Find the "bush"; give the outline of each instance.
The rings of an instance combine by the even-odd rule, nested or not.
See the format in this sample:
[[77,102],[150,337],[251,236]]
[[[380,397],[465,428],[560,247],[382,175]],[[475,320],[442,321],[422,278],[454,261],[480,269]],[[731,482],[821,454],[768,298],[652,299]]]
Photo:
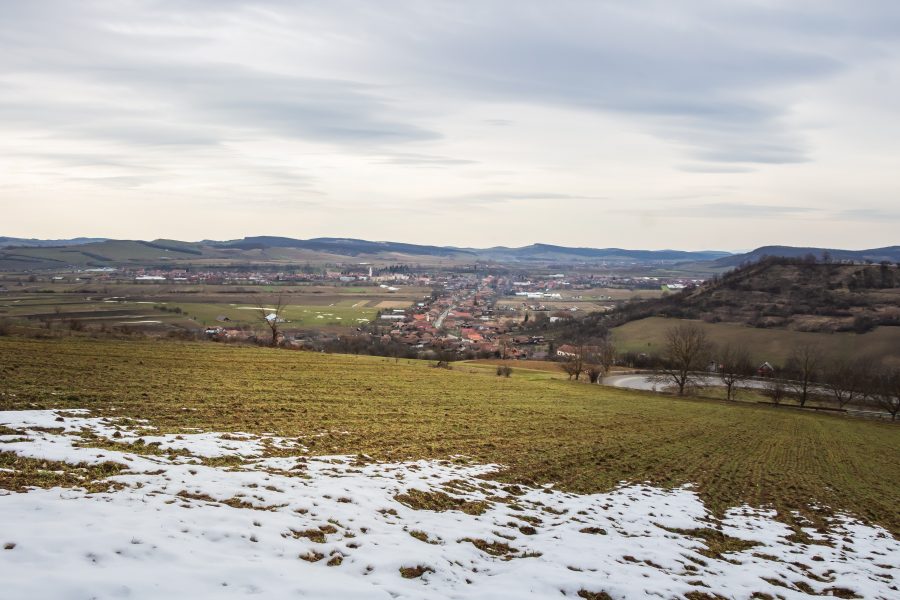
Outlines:
[[868,315],[858,315],[854,318],[852,327],[853,331],[859,334],[865,333],[875,328],[878,323],[877,323],[876,319]]

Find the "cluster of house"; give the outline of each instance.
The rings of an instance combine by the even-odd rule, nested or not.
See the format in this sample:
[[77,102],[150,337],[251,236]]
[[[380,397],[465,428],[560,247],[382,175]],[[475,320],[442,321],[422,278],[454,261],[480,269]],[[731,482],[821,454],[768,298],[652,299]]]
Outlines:
[[[137,282],[171,282],[187,284],[219,284],[256,285],[286,283],[322,283],[328,285],[362,285],[377,286],[384,292],[398,291],[401,286],[420,286],[433,288],[432,294],[406,309],[385,308],[372,323],[361,324],[344,334],[327,331],[308,333],[290,332],[284,343],[303,342],[327,343],[334,336],[358,336],[406,346],[417,351],[439,350],[480,355],[538,359],[548,358],[550,344],[544,338],[521,327],[527,313],[534,318],[543,317],[551,321],[561,319],[561,300],[572,300],[572,306],[563,308],[574,312],[580,296],[578,290],[595,290],[599,287],[658,287],[662,283],[659,279],[595,275],[588,273],[529,273],[491,274],[479,273],[477,268],[422,269],[399,265],[380,267],[365,263],[334,268],[298,269],[284,272],[236,268],[232,269],[126,268],[93,273],[94,277]],[[220,316],[217,323],[204,330],[208,336],[224,340],[251,339],[255,334],[251,327],[235,327],[226,316]],[[521,306],[509,302],[497,303],[500,298],[521,300]],[[676,281],[664,281],[668,285],[682,285]]]
[[508,358],[547,358],[543,336],[516,335],[514,331],[519,319],[494,309],[498,294],[498,279],[493,276],[480,277],[469,275],[446,279],[433,295],[408,310],[396,309],[382,313],[369,329],[378,333],[382,342],[397,342],[421,351],[434,350],[468,353],[483,356],[504,356]]
[[[529,299],[537,299],[558,300],[563,298],[562,290],[572,291],[602,288],[642,289],[677,291],[702,283],[703,279],[641,276],[630,276],[582,274],[563,275],[563,272],[539,277],[512,281],[508,294]],[[577,293],[570,293],[565,296],[573,300],[579,299]],[[608,297],[599,299],[613,299]]]
[[[592,275],[569,276],[559,273],[529,278],[468,273],[435,277],[431,282],[436,286],[434,294],[411,308],[386,310],[366,329],[379,337],[382,342],[396,342],[420,351],[437,350],[512,358],[544,359],[565,357],[558,350],[551,353],[551,344],[540,335],[529,334],[520,327],[524,318],[521,309],[497,304],[497,299],[509,297],[522,298],[525,310],[534,314],[545,314],[550,321],[558,320],[558,301],[564,297],[577,298],[569,290],[587,290],[602,286],[619,286],[638,283],[636,278],[608,277],[596,278]],[[659,287],[660,282],[647,280],[640,280],[639,285]]]
[[165,268],[137,267],[119,268],[109,267],[72,270],[71,274],[52,276],[53,281],[93,281],[145,283],[165,283],[227,285],[267,285],[281,283],[324,283],[329,285],[359,283],[423,285],[428,286],[434,282],[434,274],[401,272],[395,267],[375,267],[366,263],[341,269],[317,268],[302,268],[288,271],[256,270],[245,268],[200,270],[169,267]]

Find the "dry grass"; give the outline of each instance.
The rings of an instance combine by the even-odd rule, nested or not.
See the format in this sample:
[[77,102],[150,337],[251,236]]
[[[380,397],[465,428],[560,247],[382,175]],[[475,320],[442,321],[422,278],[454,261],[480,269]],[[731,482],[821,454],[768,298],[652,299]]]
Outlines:
[[512,360],[490,359],[475,359],[477,360],[464,361],[463,364],[476,366],[485,365],[490,366],[507,365],[514,369],[522,369],[542,371],[558,374],[562,374],[561,363],[538,360]]
[[426,573],[435,571],[430,567],[419,565],[412,567],[401,567],[399,570],[402,577],[408,579],[418,578]]
[[740,552],[751,548],[758,544],[755,542],[744,540],[727,535],[720,531],[709,528],[701,528],[688,530],[675,528],[666,528],[670,531],[684,535],[697,538],[702,540],[706,546],[706,549],[700,550],[699,553],[710,558],[721,559],[723,554],[734,552]]
[[488,505],[485,501],[468,501],[464,499],[452,496],[440,491],[428,492],[415,489],[411,489],[407,493],[395,495],[395,499],[405,505],[417,510],[431,510],[439,512],[450,510],[457,510],[472,515],[480,515],[487,509]]
[[217,431],[269,432],[290,437],[302,436],[314,454],[363,453],[377,459],[444,458],[462,453],[475,460],[508,465],[500,477],[515,483],[554,483],[571,492],[594,492],[612,489],[622,481],[649,481],[665,487],[692,483],[715,512],[745,503],[805,511],[812,500],[900,531],[900,430],[895,426],[828,415],[800,413],[761,406],[663,397],[648,393],[576,384],[554,379],[497,378],[429,367],[429,363],[227,346],[209,343],[133,342],[78,339],[46,340],[0,338],[0,409],[55,408],[90,408],[100,415],[146,418],[165,432],[183,432],[188,426]]
[[74,465],[60,462],[22,457],[10,452],[4,452],[0,445],[0,489],[21,492],[25,491],[30,487],[48,488],[59,487],[76,487],[83,488],[89,492],[100,492],[108,490],[115,485],[103,480],[117,474],[125,468],[119,464],[108,462],[97,465],[78,464]]

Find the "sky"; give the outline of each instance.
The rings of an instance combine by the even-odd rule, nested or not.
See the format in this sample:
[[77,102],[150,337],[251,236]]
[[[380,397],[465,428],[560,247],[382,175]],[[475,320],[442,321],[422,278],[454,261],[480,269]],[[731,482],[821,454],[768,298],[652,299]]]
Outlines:
[[34,0],[0,0],[0,235],[47,238],[90,236],[137,239],[232,239],[253,235],[349,237],[459,246],[523,245],[538,242],[576,246],[739,250],[768,244],[860,248],[900,244],[900,6],[896,0],[816,0],[444,1]]

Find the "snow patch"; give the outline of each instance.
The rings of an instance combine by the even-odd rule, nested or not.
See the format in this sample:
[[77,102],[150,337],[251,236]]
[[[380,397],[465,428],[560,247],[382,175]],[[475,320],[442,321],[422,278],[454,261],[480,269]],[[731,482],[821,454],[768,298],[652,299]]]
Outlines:
[[[896,598],[896,565],[900,563],[900,545],[885,530],[837,516],[829,533],[803,530],[814,543],[791,542],[792,531],[767,511],[738,506],[716,523],[690,487],[668,491],[645,485],[629,485],[605,494],[577,495],[542,487],[513,486],[488,479],[500,466],[473,464],[460,460],[382,463],[351,456],[282,456],[286,450],[304,453],[300,441],[268,436],[204,432],[160,436],[148,425],[69,411],[0,412],[0,423],[17,433],[0,437],[0,452],[71,463],[114,461],[129,469],[108,479],[120,486],[93,495],[76,488],[31,489],[26,493],[0,493],[0,551],[0,573],[4,598],[161,597],[228,598],[255,595],[267,598],[577,598],[578,591],[605,592],[614,598],[681,597],[694,590],[745,599],[758,592],[790,599],[808,597],[804,591],[850,590],[866,598]],[[698,530],[718,529],[725,535],[756,544],[712,558]],[[471,511],[422,509],[412,498],[445,499],[481,509]],[[85,433],[123,445],[122,450],[82,447]],[[216,467],[200,464],[200,458],[242,456],[238,466]],[[124,444],[139,440],[181,453],[173,458]]]

